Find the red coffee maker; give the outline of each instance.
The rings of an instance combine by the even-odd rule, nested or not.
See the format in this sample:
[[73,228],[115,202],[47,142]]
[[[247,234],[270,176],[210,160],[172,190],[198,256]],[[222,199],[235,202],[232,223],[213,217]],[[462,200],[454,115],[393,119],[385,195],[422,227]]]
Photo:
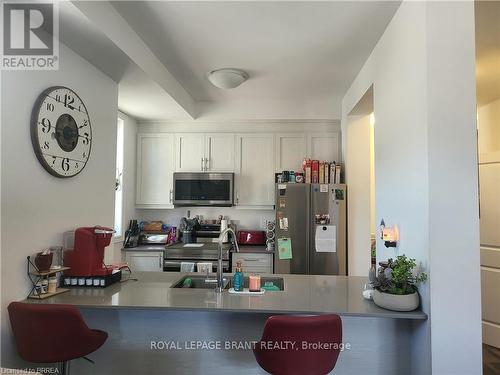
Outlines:
[[[96,226],[94,227],[81,227],[75,230],[74,244],[73,249],[64,251],[64,265],[71,268],[65,272],[65,276],[76,277],[84,280],[86,286],[107,286],[121,279],[121,271],[115,266],[104,264],[104,248],[110,244],[114,230],[111,228]],[[93,279],[91,283],[89,279]],[[94,282],[98,279],[98,283]]]

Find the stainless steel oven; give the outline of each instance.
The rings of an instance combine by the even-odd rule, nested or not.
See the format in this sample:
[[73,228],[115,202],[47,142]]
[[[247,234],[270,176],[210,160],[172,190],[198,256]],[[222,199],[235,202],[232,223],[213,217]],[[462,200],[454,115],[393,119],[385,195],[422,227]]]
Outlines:
[[178,172],[174,173],[173,190],[173,201],[174,205],[183,206],[233,206],[234,173],[190,173]]
[[[191,260],[186,259],[182,261],[178,260],[164,260],[164,266],[163,268],[164,272],[180,272],[181,268],[181,263],[184,262],[188,262],[190,261],[196,263],[201,261],[199,259]],[[223,261],[223,273],[227,273],[231,272],[229,261]],[[217,272],[218,262],[216,261],[211,261],[212,263],[212,268],[213,272]],[[211,262],[205,260],[202,262]],[[196,264],[195,266],[195,272],[196,270]]]
[[[195,264],[195,272],[196,270],[196,264],[199,262],[207,263],[211,261],[213,272],[216,272],[218,264],[218,251],[216,246],[210,246],[194,247],[168,247],[167,245],[164,255],[164,271],[171,272],[180,272],[182,262],[191,262]],[[223,272],[231,272],[230,254],[229,249],[223,250]]]

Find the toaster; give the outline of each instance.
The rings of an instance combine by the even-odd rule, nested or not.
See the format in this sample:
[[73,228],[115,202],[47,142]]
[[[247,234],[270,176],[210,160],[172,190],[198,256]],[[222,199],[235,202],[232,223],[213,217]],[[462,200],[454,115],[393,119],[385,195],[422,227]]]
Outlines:
[[266,245],[266,236],[264,231],[248,230],[250,231],[239,231],[238,234],[237,239],[238,237],[238,243],[241,245]]

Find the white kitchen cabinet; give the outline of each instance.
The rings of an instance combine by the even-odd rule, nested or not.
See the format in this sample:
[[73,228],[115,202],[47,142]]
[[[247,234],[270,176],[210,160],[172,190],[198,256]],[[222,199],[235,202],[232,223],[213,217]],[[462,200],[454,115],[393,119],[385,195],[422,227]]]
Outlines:
[[244,273],[269,274],[273,273],[273,253],[233,253],[232,258],[232,269],[234,270],[236,267],[236,263],[240,260],[242,267]]
[[173,145],[173,135],[164,133],[138,134],[137,139],[137,165],[136,204],[137,208],[156,208],[160,209],[173,208],[172,202],[174,158]]
[[275,171],[280,172],[284,170],[292,171],[298,171],[302,170],[302,162],[305,156],[306,158],[307,146],[306,148],[307,140],[306,135],[301,133],[282,133],[280,134],[276,134],[276,144]]
[[341,161],[340,148],[340,134],[336,132],[329,132],[327,133],[312,133],[308,135],[307,140],[307,156],[313,160],[328,161],[336,161],[337,163]]
[[181,133],[175,135],[175,171],[180,172],[234,172],[234,134],[230,133]]
[[176,166],[175,170],[178,172],[200,172],[205,170],[205,134],[201,133],[187,133],[183,134],[175,134],[175,158]]
[[206,170],[214,172],[234,172],[235,157],[234,134],[232,133],[210,133],[206,135],[205,151],[206,163]]
[[274,134],[240,134],[236,136],[237,141],[236,152],[235,200],[235,206],[242,208],[246,207],[265,208],[271,208],[274,204]]
[[126,251],[125,260],[128,264],[132,272],[145,271],[163,271],[163,251]]

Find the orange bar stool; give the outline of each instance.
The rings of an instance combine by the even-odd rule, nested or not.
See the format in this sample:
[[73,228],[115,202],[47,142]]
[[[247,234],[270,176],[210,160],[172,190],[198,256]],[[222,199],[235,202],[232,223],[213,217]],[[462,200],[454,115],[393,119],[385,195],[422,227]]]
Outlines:
[[109,336],[105,331],[89,329],[78,310],[75,306],[57,304],[47,305],[12,302],[8,307],[9,316],[14,337],[19,355],[26,361],[36,363],[62,363],[63,374],[69,374],[69,361],[75,359],[83,357],[91,362],[86,356],[101,347]]
[[257,342],[253,351],[258,364],[266,371],[274,375],[325,375],[333,370],[339,357],[342,340],[342,322],[340,316],[333,314],[316,316],[271,316],[266,322],[261,340]]

